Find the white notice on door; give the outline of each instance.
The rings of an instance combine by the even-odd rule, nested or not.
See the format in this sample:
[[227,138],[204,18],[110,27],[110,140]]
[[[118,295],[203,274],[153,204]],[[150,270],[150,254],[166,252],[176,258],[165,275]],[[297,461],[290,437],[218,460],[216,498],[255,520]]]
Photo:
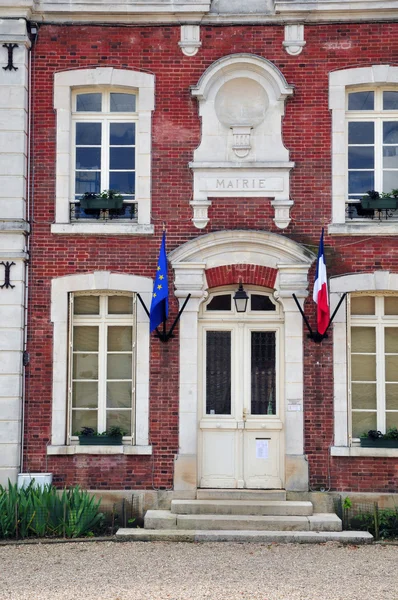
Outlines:
[[259,459],[268,459],[268,440],[266,439],[256,439],[256,458]]

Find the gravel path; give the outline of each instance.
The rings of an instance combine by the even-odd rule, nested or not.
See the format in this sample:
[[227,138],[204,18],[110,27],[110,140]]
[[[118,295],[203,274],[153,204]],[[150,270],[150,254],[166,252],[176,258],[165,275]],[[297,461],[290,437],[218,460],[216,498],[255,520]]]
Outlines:
[[155,542],[96,543],[85,543],[24,545],[0,547],[0,599],[25,600],[203,600],[358,600],[362,598],[376,600],[398,600],[398,546],[375,545],[371,546],[344,546],[334,543],[322,545],[207,543],[200,544]]

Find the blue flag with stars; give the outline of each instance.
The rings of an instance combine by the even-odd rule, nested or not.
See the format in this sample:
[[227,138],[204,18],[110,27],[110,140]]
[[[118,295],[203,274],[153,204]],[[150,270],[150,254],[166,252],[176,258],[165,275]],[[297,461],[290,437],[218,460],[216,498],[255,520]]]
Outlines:
[[150,333],[154,330],[162,323],[167,320],[168,314],[168,287],[167,268],[166,245],[166,234],[164,230],[162,239],[158,261],[156,276],[154,284],[150,312]]

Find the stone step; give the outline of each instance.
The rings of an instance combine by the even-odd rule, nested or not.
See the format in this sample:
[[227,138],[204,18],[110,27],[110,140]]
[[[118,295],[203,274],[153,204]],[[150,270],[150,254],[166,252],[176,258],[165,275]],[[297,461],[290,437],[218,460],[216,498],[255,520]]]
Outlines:
[[235,531],[206,531],[167,529],[142,529],[120,528],[116,534],[116,539],[120,541],[138,541],[145,542],[152,541],[175,542],[235,542],[280,543],[315,543],[336,542],[344,544],[368,544],[373,542],[373,537],[369,532],[356,531],[326,532],[308,531]]
[[286,501],[286,490],[266,490],[244,489],[207,489],[203,488],[197,490],[197,500],[258,500],[265,501]]
[[281,516],[286,515],[295,516],[308,516],[313,514],[313,506],[311,502],[297,501],[271,501],[249,500],[204,500],[172,500],[171,505],[171,513],[189,515],[200,514],[249,515],[276,515]]
[[342,527],[341,521],[335,514],[325,513],[319,513],[309,516],[229,515],[205,514],[191,515],[175,514],[170,511],[148,510],[145,516],[144,525],[145,529],[154,529],[204,530],[232,530],[305,531],[341,531]]

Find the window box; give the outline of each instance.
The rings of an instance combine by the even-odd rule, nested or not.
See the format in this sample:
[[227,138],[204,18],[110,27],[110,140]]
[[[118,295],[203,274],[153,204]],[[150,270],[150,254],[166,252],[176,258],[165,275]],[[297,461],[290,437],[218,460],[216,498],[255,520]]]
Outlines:
[[376,439],[368,438],[360,438],[360,443],[361,447],[370,448],[398,448],[398,440],[390,439],[384,439],[380,438]]
[[379,197],[375,197],[373,198],[369,196],[364,196],[361,200],[361,207],[366,210],[370,209],[381,210],[396,210],[398,207],[398,198],[393,196]]
[[113,445],[122,445],[122,435],[117,436],[105,435],[79,435],[79,441],[80,445],[102,445],[106,446]]
[[85,193],[80,200],[81,209],[86,210],[121,210],[123,206],[123,197],[118,194],[113,194],[107,193],[97,194]]

